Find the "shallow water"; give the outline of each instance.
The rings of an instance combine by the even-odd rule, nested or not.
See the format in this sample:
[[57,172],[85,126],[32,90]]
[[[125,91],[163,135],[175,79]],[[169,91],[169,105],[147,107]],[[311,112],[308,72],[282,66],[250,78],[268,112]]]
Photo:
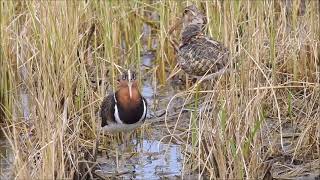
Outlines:
[[96,171],[102,176],[107,177],[116,177],[128,179],[132,178],[141,179],[156,179],[168,177],[178,177],[181,175],[182,161],[181,163],[182,156],[180,146],[172,144],[171,145],[162,143],[158,141],[152,140],[143,140],[136,145],[136,149],[129,153],[120,153],[123,151],[119,150],[118,155],[118,168],[116,162],[116,155],[111,158],[106,158],[106,156],[100,156],[97,161],[100,163],[100,170]]

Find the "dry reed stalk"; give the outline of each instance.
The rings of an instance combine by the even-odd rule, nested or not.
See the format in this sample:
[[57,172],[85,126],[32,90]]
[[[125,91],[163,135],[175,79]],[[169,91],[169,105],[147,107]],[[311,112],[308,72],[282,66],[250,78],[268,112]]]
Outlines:
[[[152,2],[140,0],[126,3],[119,1],[50,1],[46,2],[24,1],[5,1],[1,3],[1,31],[0,92],[1,108],[5,116],[5,126],[2,127],[12,147],[15,158],[13,164],[15,178],[26,179],[71,178],[78,169],[78,162],[83,159],[82,153],[91,149],[96,135],[97,111],[101,100],[106,93],[106,89],[114,87],[119,68],[126,68],[131,65],[140,68],[144,34],[142,27],[144,23],[153,27],[147,38],[150,47],[150,39],[157,36],[157,59],[152,70],[157,72],[156,81],[165,84],[166,77],[175,66],[175,53],[168,40],[169,29],[181,15],[183,8],[191,3],[195,3],[205,12],[208,19],[207,33],[216,39],[224,42],[234,56],[231,65],[237,72],[216,78],[207,89],[190,89],[177,95],[186,99],[182,107],[191,109],[189,103],[199,94],[196,108],[192,108],[193,118],[185,132],[177,134],[176,130],[180,122],[186,121],[180,113],[174,126],[167,126],[172,137],[184,142],[186,155],[183,161],[183,175],[192,170],[200,176],[225,179],[262,178],[269,174],[276,174],[276,163],[293,163],[298,159],[304,162],[300,167],[316,162],[320,155],[319,90],[320,75],[319,70],[319,53],[320,30],[319,21],[320,3],[316,1],[295,0],[291,1],[186,1],[179,3],[175,1],[166,1]],[[159,16],[150,20],[149,11]],[[280,160],[276,158],[285,155],[290,158]],[[281,178],[289,177],[290,173],[284,173]],[[178,39],[179,30],[172,35]],[[105,138],[106,144],[114,140]],[[95,27],[91,35],[90,30],[92,26]]]

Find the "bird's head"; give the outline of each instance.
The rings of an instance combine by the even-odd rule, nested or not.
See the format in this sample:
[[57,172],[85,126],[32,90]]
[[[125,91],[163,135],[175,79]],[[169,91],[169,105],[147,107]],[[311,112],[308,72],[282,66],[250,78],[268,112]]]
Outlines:
[[130,99],[136,98],[139,94],[138,87],[136,79],[136,73],[130,69],[122,73],[121,77],[118,80],[119,86],[119,90],[122,95],[129,96]]
[[182,19],[183,29],[188,26],[193,25],[199,26],[202,27],[206,24],[206,16],[200,11],[199,11],[195,5],[190,5],[185,8],[183,12]]
[[186,6],[183,12],[182,17],[182,18],[175,23],[171,28],[169,31],[169,34],[171,34],[176,28],[182,24],[182,30],[181,32],[192,36],[192,34],[202,32],[207,22],[206,16],[200,11],[199,11],[195,5]]

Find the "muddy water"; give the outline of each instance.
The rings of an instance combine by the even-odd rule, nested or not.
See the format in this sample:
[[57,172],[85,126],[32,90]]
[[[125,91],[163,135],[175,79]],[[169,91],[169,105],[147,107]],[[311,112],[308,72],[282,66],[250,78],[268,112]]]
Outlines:
[[181,174],[182,162],[182,158],[180,146],[176,145],[172,145],[164,144],[158,141],[152,140],[144,140],[136,144],[136,148],[131,152],[129,153],[117,152],[118,160],[115,156],[107,158],[103,156],[98,157],[97,161],[99,162],[100,166],[100,170],[95,172],[104,177],[115,177],[127,179],[133,179],[131,178],[142,179],[157,179],[175,177],[179,177]]

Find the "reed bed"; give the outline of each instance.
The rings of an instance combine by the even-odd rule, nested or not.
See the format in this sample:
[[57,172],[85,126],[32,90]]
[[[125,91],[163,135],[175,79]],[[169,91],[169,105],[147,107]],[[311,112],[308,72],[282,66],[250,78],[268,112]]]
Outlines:
[[[101,101],[108,89],[114,89],[118,69],[133,67],[139,72],[142,64],[141,56],[143,52],[152,51],[156,53],[156,59],[152,67],[148,67],[147,73],[156,73],[156,77],[151,80],[156,83],[156,88],[169,85],[167,78],[176,65],[175,51],[170,42],[170,38],[179,41],[179,29],[169,36],[169,29],[181,15],[184,7],[192,3],[201,8],[208,18],[207,34],[222,42],[230,49],[232,58],[230,65],[235,71],[204,84],[200,85],[196,90],[194,86],[188,87],[178,95],[184,98],[187,104],[196,98],[196,103],[192,104],[189,128],[182,133],[175,128],[168,128],[169,134],[183,144],[184,150],[182,177],[190,173],[213,179],[261,179],[270,177],[283,178],[319,173],[320,141],[320,85],[320,62],[319,57],[320,27],[319,23],[320,3],[316,1],[293,0],[289,1],[153,1],[146,0],[126,1],[95,1],[1,1],[1,15],[0,90],[2,129],[10,143],[15,158],[12,164],[12,176],[18,179],[71,179],[79,168],[78,164],[83,158],[83,152],[93,147],[96,136],[97,113]],[[177,126],[184,116],[179,116],[175,121]]]

